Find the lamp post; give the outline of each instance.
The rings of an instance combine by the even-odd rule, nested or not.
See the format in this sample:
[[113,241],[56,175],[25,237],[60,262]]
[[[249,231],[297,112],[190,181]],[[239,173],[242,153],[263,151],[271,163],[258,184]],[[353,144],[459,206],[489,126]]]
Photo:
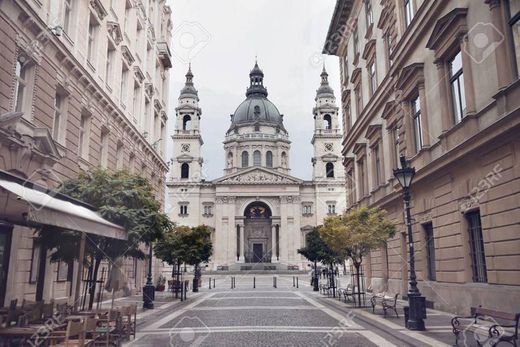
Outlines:
[[319,287],[318,282],[319,281],[317,265],[317,261],[315,259],[314,264],[313,281],[313,291],[319,291]]
[[147,281],[144,287],[143,288],[143,308],[146,309],[153,309],[154,307],[153,301],[154,299],[155,292],[155,288],[152,281],[152,257],[153,255],[152,248],[153,250],[151,241],[149,244],[149,257],[148,268]]
[[404,156],[400,156],[401,168],[394,169],[393,173],[395,177],[399,182],[403,190],[403,197],[406,216],[406,223],[408,236],[410,276],[408,295],[408,299],[409,305],[407,309],[408,313],[406,323],[406,327],[411,330],[425,330],[424,320],[426,317],[426,312],[425,297],[421,295],[420,291],[417,287],[417,283],[415,269],[415,260],[414,247],[410,209],[410,202],[411,198],[410,191],[410,187],[415,174],[415,168],[409,166],[407,161]]

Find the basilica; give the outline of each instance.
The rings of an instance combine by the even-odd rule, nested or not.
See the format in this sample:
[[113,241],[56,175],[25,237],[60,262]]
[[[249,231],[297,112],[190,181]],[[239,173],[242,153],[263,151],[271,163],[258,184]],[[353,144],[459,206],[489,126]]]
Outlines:
[[338,109],[333,91],[328,82],[328,75],[324,67],[315,100],[315,106],[308,116],[314,118],[314,130],[311,142],[315,150],[311,159],[313,173],[311,182],[292,176],[290,165],[291,143],[288,130],[284,125],[284,116],[268,98],[268,93],[264,83],[264,74],[256,62],[249,74],[249,86],[246,92],[246,97],[231,116],[229,128],[224,136],[225,169],[222,177],[210,180],[202,176],[203,159],[201,153],[204,139],[199,127],[203,118],[191,68],[187,72],[185,85],[181,91],[176,109],[175,129],[173,135],[173,154],[170,178],[167,183],[171,217],[178,225],[194,226],[203,224],[211,227],[214,252],[208,267],[212,270],[228,269],[233,270],[247,269],[264,263],[268,269],[307,269],[308,262],[296,251],[305,245],[305,236],[327,216],[343,211],[345,207],[345,178],[341,158],[341,146],[342,134],[338,120]]

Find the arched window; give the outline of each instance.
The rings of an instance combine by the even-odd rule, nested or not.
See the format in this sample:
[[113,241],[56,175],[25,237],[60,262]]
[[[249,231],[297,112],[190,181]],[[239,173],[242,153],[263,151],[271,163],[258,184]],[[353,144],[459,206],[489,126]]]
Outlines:
[[183,130],[190,130],[191,128],[191,116],[189,115],[184,115],[183,120]]
[[323,118],[324,122],[324,128],[327,129],[331,129],[332,127],[332,120],[330,115],[329,114],[325,114]]
[[249,165],[249,155],[247,151],[243,151],[241,155],[242,163],[242,167],[248,167]]
[[257,150],[253,152],[253,165],[256,166],[261,166],[261,152]]
[[186,179],[184,178],[189,178],[189,164],[187,163],[183,163],[181,166],[181,178]]
[[271,151],[267,151],[266,154],[266,166],[270,168],[274,167],[273,166],[273,156]]
[[335,177],[334,176],[334,164],[329,162],[329,163],[326,164],[326,177],[331,178]]
[[281,155],[281,166],[285,168],[286,166],[287,168],[287,156],[286,152],[282,152]]

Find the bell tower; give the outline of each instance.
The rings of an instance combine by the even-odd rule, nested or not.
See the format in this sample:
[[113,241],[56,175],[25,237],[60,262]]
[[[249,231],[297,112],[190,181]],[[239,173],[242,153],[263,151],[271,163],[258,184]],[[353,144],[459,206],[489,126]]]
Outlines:
[[201,147],[203,143],[202,137],[200,131],[200,121],[202,112],[199,106],[199,101],[198,92],[195,88],[193,82],[193,75],[190,64],[186,77],[186,81],[178,99],[178,105],[175,109],[176,113],[175,129],[172,137],[174,146],[173,147],[172,170],[171,178],[175,181],[186,180],[193,182],[199,182],[202,178],[202,169],[203,159],[201,155]]
[[312,159],[313,167],[313,180],[323,180],[321,179],[333,180],[344,179],[344,172],[341,160],[341,148],[342,134],[338,120],[338,109],[333,90],[329,85],[328,78],[328,74],[324,66],[321,75],[321,84],[317,91],[315,101],[316,103],[313,109],[314,121],[314,133],[311,142],[314,148],[314,155]]

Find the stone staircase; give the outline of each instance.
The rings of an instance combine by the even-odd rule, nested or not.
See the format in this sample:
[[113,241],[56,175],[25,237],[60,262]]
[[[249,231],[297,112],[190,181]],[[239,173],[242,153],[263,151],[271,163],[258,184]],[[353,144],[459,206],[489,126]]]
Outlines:
[[279,263],[235,263],[228,266],[220,266],[217,270],[207,271],[203,273],[210,274],[220,274],[224,275],[229,274],[306,274],[308,271],[290,265]]

